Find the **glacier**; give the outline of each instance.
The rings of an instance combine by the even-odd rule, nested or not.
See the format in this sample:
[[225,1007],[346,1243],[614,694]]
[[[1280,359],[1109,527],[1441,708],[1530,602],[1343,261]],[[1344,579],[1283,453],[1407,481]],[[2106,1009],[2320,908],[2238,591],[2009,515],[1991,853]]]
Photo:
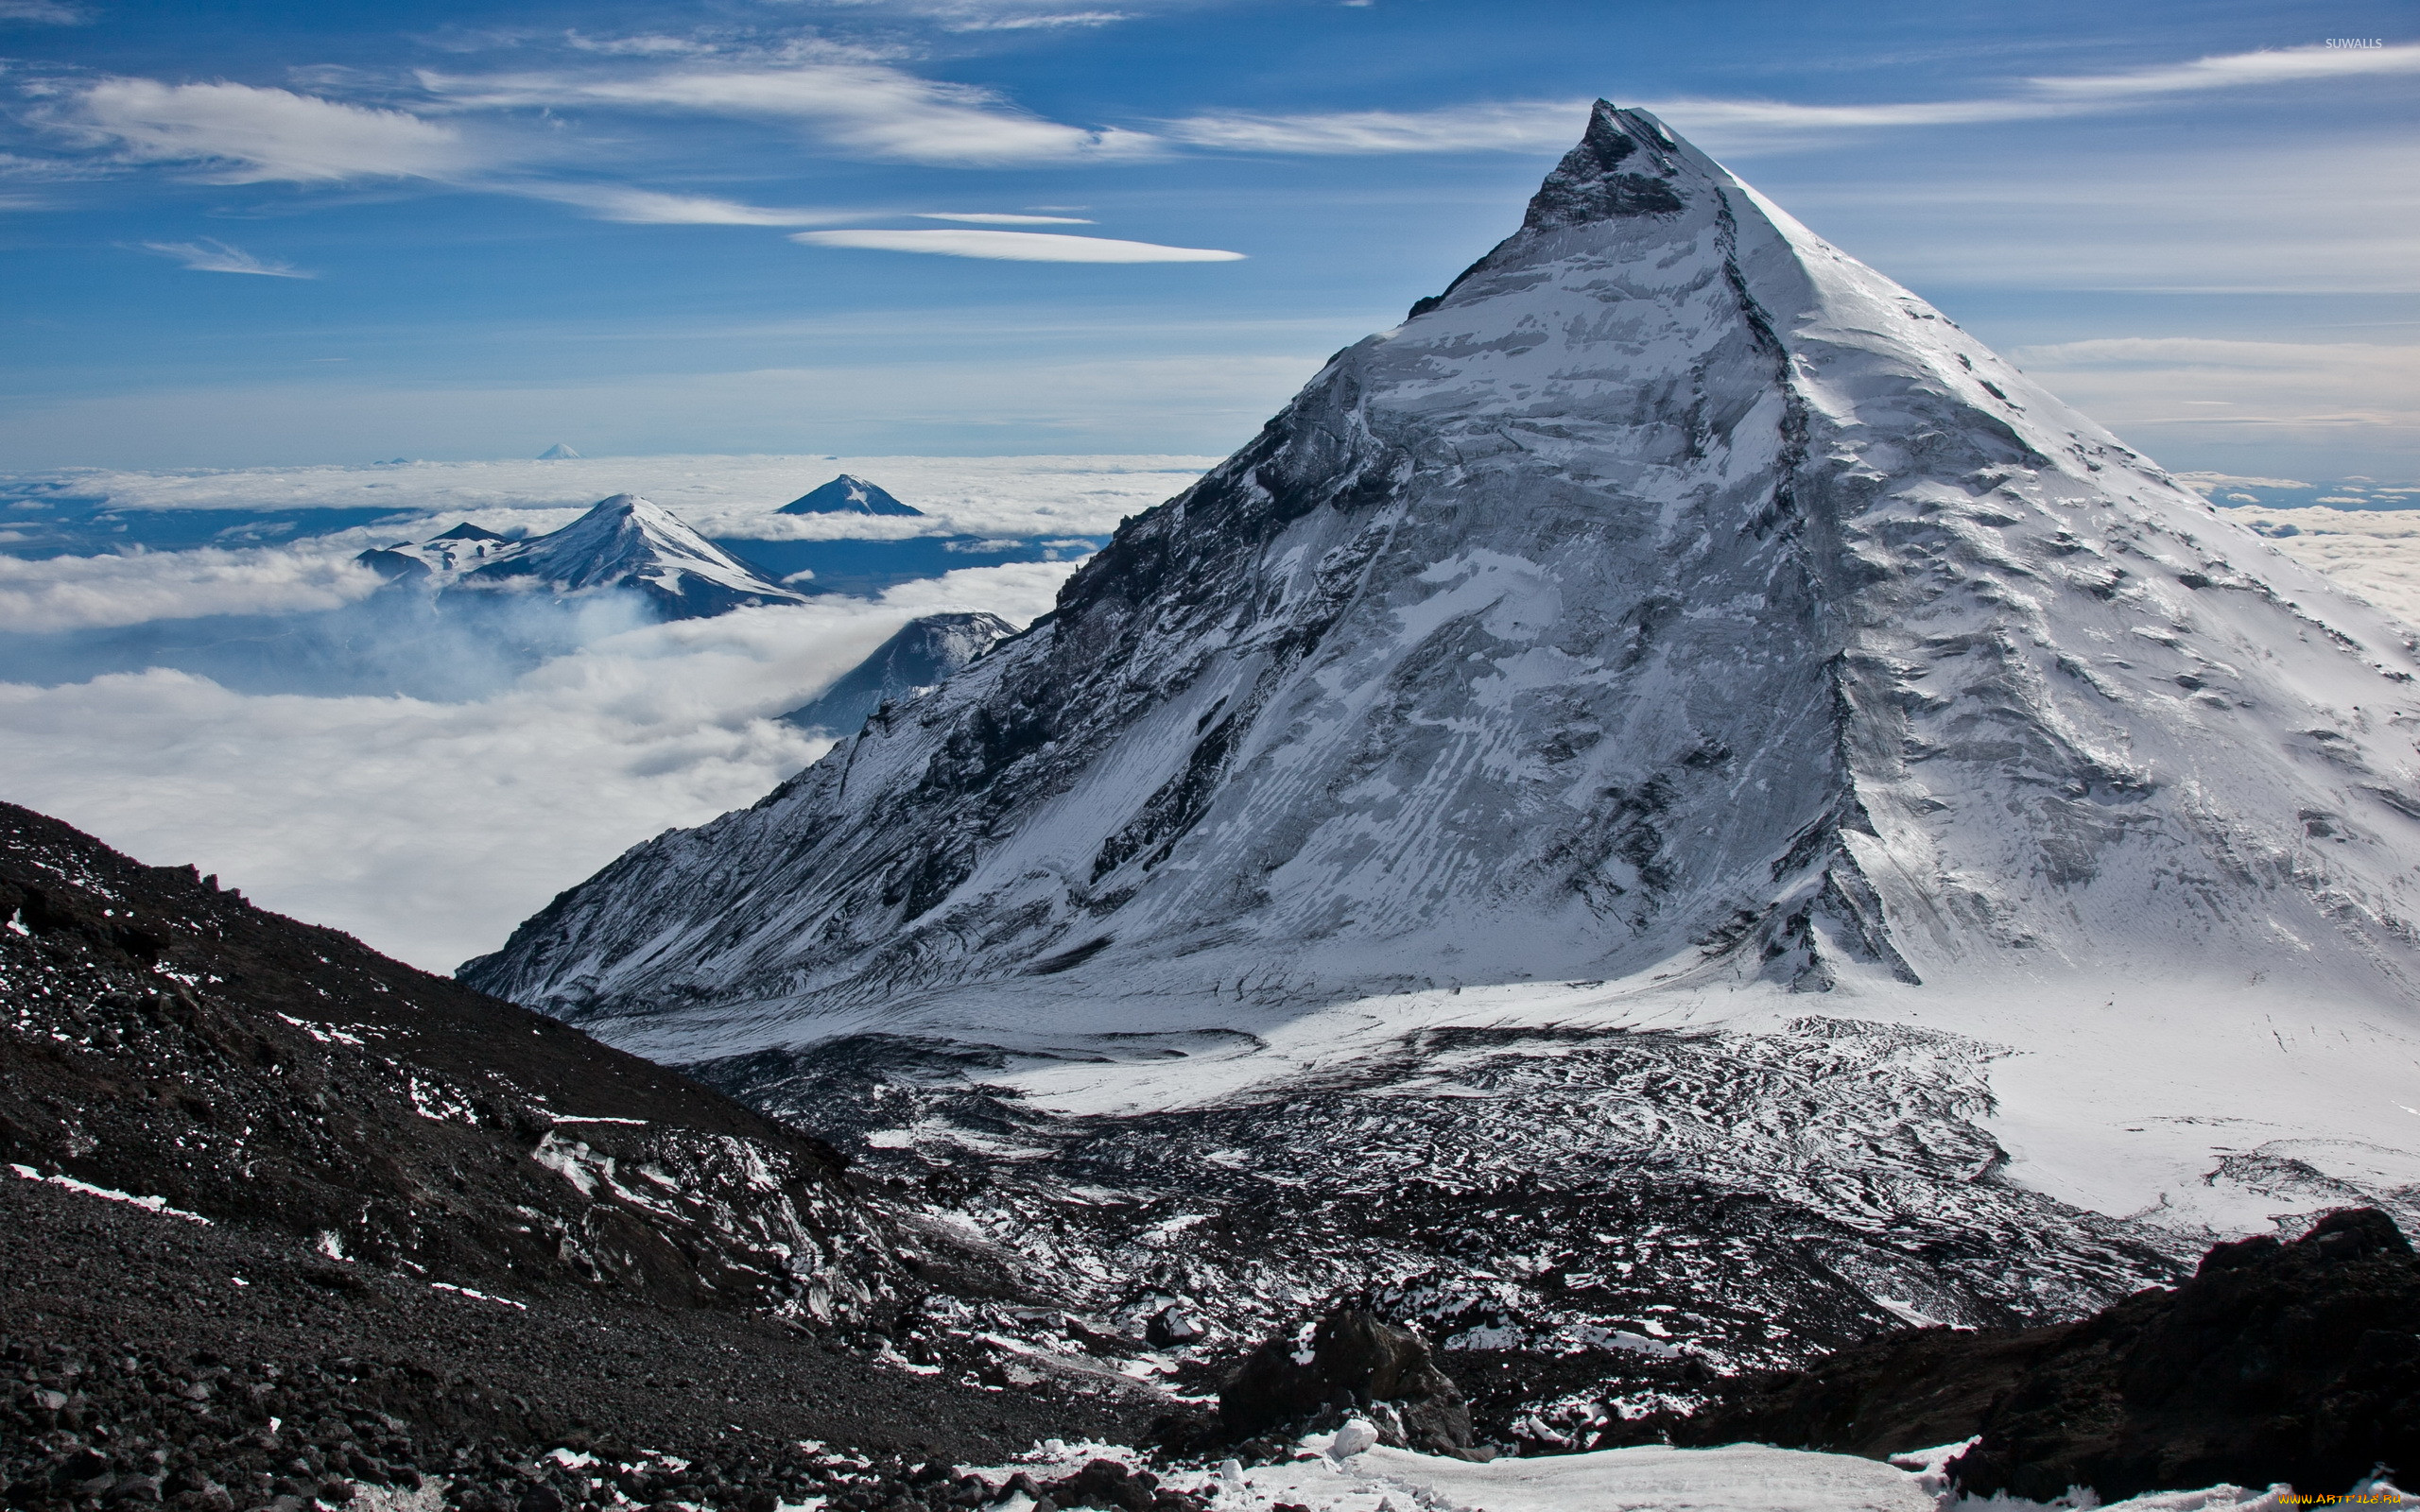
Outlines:
[[[913,1174],[980,1157],[1013,1174],[951,1206],[937,1228],[1061,1272],[1082,1302],[1223,1294],[1239,1331],[1332,1290],[1379,1286],[1482,1346],[1671,1337],[1734,1366],[1894,1319],[1979,1322],[2070,1314],[2170,1273],[2204,1243],[2353,1199],[2420,1211],[2420,947],[2412,859],[2420,830],[2412,632],[2285,557],[1893,283],[1830,246],[1647,113],[1601,104],[1512,235],[1400,324],[1339,352],[1261,435],[1184,493],[1125,524],[1040,620],[916,700],[893,705],[751,809],[646,843],[558,899],[463,978],[708,1078]],[[1573,1202],[1493,1211],[1483,1284],[1463,1248],[1343,1211],[1370,1180],[1487,1192],[1559,1181]],[[1646,1290],[1579,1295],[1589,1254],[1696,1233],[1625,1262]],[[1752,1297],[1723,1311],[1712,1246],[1767,1244]],[[1681,1320],[1642,1331],[1656,1276],[1695,1276]],[[1620,1235],[1592,1230],[1583,1195],[1634,1202]],[[1266,1198],[1213,1254],[1203,1232]],[[1758,1335],[1816,1293],[1839,1305]]]

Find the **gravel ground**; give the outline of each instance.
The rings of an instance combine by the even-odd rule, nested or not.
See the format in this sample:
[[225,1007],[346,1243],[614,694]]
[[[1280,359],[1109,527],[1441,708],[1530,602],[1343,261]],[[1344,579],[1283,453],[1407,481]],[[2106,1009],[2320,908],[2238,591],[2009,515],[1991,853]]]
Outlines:
[[342,1501],[353,1484],[408,1486],[440,1476],[466,1512],[544,1512],[670,1502],[752,1512],[818,1494],[840,1508],[949,1504],[955,1464],[1000,1462],[1050,1436],[1132,1440],[1149,1427],[1135,1398],[1090,1398],[1046,1388],[987,1391],[903,1367],[877,1335],[844,1343],[751,1313],[658,1309],[543,1294],[502,1300],[447,1291],[413,1277],[327,1261],[281,1238],[188,1221],[43,1182],[10,1177],[0,1183],[0,1415],[9,1429],[0,1467],[10,1506],[57,1512],[166,1500],[195,1512],[265,1507],[302,1512],[310,1500]]

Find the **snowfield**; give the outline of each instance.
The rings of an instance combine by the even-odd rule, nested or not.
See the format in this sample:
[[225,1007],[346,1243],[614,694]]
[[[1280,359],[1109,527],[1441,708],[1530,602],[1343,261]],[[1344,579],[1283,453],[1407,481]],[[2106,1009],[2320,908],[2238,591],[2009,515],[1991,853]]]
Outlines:
[[[2091,1508],[2104,1505],[2087,1493],[2047,1504],[2023,1499],[1962,1497],[1947,1489],[1940,1467],[1966,1447],[1962,1444],[1915,1451],[1884,1461],[1747,1444],[1697,1450],[1647,1447],[1479,1463],[1378,1446],[1356,1447],[1363,1425],[1351,1423],[1335,1435],[1310,1435],[1292,1462],[1246,1469],[1231,1462],[1216,1473],[1162,1475],[1163,1485],[1209,1496],[1217,1512],[1265,1512],[1287,1503],[1319,1512],[1980,1512],[1984,1509]],[[2223,1486],[2142,1496],[2109,1504],[2107,1512],[2276,1512],[2296,1504],[2284,1486],[2257,1490]],[[998,1486],[1019,1470],[1045,1479],[1068,1474],[1095,1457],[1141,1465],[1131,1451],[1105,1445],[1067,1446],[1052,1442],[1024,1463],[977,1471]],[[2382,1478],[2354,1492],[2392,1506],[2410,1500]],[[1033,1503],[1020,1495],[1000,1505],[1002,1512],[1028,1512]]]

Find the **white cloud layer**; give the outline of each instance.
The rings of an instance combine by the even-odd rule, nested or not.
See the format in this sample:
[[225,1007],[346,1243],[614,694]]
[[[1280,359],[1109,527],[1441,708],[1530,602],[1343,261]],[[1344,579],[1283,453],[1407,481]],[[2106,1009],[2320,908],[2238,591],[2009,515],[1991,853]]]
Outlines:
[[304,612],[336,609],[374,593],[382,579],[350,561],[350,551],[273,547],[234,550],[205,548],[186,551],[26,559],[0,555],[0,631],[45,631],[126,626],[164,619],[183,619],[213,615]]
[[196,242],[143,242],[143,249],[179,260],[182,266],[191,270],[310,280],[318,276],[282,261],[268,260],[213,238]]
[[1167,136],[1191,145],[1227,150],[1314,154],[1372,154],[1500,150],[1537,151],[1567,149],[1584,126],[1592,102],[1584,98],[1493,105],[1458,106],[1428,112],[1372,111],[1309,113],[1214,112],[1165,122]]
[[142,77],[104,79],[83,91],[68,125],[113,144],[119,155],[130,161],[194,163],[203,167],[205,177],[217,182],[332,181],[363,177],[447,178],[474,168],[482,156],[458,128],[397,111],[358,106],[283,90],[233,83],[169,84]]
[[2420,508],[2378,509],[2340,509],[2323,507],[2278,508],[2253,507],[2235,511],[2237,518],[2267,527],[2291,526],[2298,534],[2271,541],[2277,550],[2324,573],[2410,626],[2420,627]]
[[2127,97],[2376,76],[2420,74],[2420,44],[2407,43],[2377,47],[2332,47],[2323,44],[2206,57],[2190,62],[2101,75],[2034,77],[2028,84],[2044,94],[2073,98]]
[[1893,276],[1916,287],[2082,288],[2220,292],[2420,292],[2420,143],[2385,133],[2312,133],[2291,146],[2218,147],[2169,152],[2103,152],[2052,163],[2016,144],[1988,146],[1962,155],[1956,181],[1921,168],[1899,177],[1797,186],[1786,196],[1791,213]]
[[943,255],[976,259],[1088,264],[1198,263],[1243,260],[1246,254],[1225,250],[1176,247],[1134,241],[1060,234],[977,230],[842,230],[801,232],[789,238],[804,245]]
[[[377,466],[141,472],[86,469],[50,475],[117,510],[188,509],[236,511],[264,508],[374,508],[502,528],[549,529],[616,491],[642,493],[710,536],[753,539],[894,539],[922,534],[1023,535],[1098,534],[1181,491],[1219,458],[1204,455],[1148,455],[973,457],[853,455],[600,455],[545,462],[524,459]],[[779,516],[778,507],[843,472],[876,482],[927,518]],[[173,573],[183,559],[260,563],[274,552],[159,553],[129,558],[64,558],[96,565],[47,569],[59,573]],[[317,550],[346,553],[408,533],[385,526],[318,541]],[[14,570],[29,573],[46,564],[18,562]]]
[[1064,452],[1224,452],[1245,442],[1338,346],[1392,322],[1397,312],[1374,312],[1307,335],[1290,323],[1266,342],[1279,351],[1236,352],[1226,335],[1177,336],[1150,357],[1065,358],[986,350],[718,372],[632,371],[611,363],[558,383],[445,387],[222,383],[111,395],[68,395],[0,408],[0,454],[24,468],[111,461],[122,466],[180,467],[239,459],[533,454],[559,439],[586,454],[823,451],[878,455],[952,448],[981,455],[1021,447]]
[[1022,624],[1044,610],[1072,564],[1037,563],[971,569],[895,590],[878,604],[846,601],[752,610],[626,632],[544,665],[490,698],[452,705],[392,697],[246,696],[184,674],[155,671],[48,689],[0,683],[0,762],[9,799],[60,816],[154,864],[198,863],[268,907],[354,932],[375,947],[436,971],[499,945],[515,923],[633,843],[750,802],[825,748],[772,718],[816,693],[912,616],[946,609],[989,610]]
[[2010,353],[2032,377],[2155,458],[2239,459],[2238,468],[2307,467],[2307,475],[2341,476],[2358,469],[2397,477],[2420,475],[2420,347],[2362,343],[2296,343],[2179,337],[2102,338],[2014,349]]

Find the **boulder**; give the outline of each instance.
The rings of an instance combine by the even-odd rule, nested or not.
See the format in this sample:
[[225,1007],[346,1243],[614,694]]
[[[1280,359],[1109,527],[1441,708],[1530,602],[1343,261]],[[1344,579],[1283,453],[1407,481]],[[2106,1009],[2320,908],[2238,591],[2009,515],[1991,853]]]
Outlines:
[[1417,1333],[1364,1311],[1347,1308],[1332,1313],[1315,1330],[1309,1362],[1300,1362],[1292,1337],[1281,1334],[1261,1344],[1220,1390],[1220,1418],[1225,1430],[1238,1439],[1355,1410],[1366,1412],[1387,1444],[1450,1454],[1472,1447],[1471,1418],[1461,1392],[1434,1363],[1428,1344]]

